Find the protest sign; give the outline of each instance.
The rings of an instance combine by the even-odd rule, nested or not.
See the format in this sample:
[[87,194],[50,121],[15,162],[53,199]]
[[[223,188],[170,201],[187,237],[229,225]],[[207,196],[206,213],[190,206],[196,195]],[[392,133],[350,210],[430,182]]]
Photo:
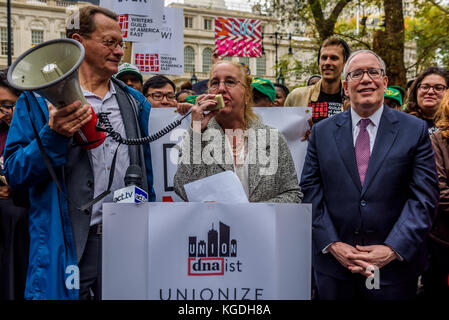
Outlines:
[[183,9],[179,8],[170,8],[166,7],[164,10],[162,27],[160,27],[160,40],[147,43],[135,43],[133,46],[133,63],[139,68],[142,73],[153,73],[171,75],[184,75],[184,48],[183,23]]
[[262,40],[261,39],[261,21],[253,19],[243,19],[219,17],[215,19],[215,42],[218,54],[224,56],[253,57],[261,57]]
[[155,23],[155,19],[151,16],[140,16],[128,14],[123,14],[118,17],[119,24],[122,31],[122,36],[124,41],[133,42],[147,42],[156,41],[160,39],[161,35],[159,25]]
[[116,0],[100,0],[100,6],[111,10],[120,15],[123,14],[128,14],[150,16],[156,16],[156,13],[162,13],[164,6],[164,0]]

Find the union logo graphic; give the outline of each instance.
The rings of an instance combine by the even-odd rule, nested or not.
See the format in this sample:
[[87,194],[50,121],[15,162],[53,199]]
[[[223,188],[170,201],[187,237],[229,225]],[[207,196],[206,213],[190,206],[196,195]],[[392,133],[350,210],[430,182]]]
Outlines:
[[160,70],[160,63],[159,54],[140,54],[136,53],[135,56],[135,65],[139,68],[141,72],[159,72]]
[[128,32],[129,15],[127,14],[123,14],[125,15],[119,15],[118,18],[118,22],[122,32],[122,36],[125,40],[127,38]]
[[221,276],[225,274],[225,272],[241,272],[242,263],[237,258],[237,239],[230,239],[230,227],[222,222],[219,222],[219,232],[213,228],[214,226],[212,222],[212,229],[207,232],[207,243],[203,240],[197,240],[197,236],[189,236],[188,245],[188,276]]

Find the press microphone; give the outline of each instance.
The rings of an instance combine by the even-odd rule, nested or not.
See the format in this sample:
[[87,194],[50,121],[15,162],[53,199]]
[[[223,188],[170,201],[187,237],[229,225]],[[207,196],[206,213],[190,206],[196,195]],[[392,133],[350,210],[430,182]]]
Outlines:
[[130,165],[127,170],[124,179],[125,187],[115,191],[113,198],[113,202],[118,203],[137,203],[148,202],[148,194],[145,190],[141,189],[142,179],[142,172],[140,166],[136,165]]

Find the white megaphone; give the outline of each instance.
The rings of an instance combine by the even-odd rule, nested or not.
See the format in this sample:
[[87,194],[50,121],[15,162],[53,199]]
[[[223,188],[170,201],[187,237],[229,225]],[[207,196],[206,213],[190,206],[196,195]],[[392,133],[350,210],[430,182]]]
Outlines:
[[[9,70],[7,77],[10,85],[19,90],[35,91],[49,101],[56,107],[62,107],[71,104],[77,100],[81,100],[81,105],[88,104],[82,92],[78,78],[78,69],[84,58],[84,48],[79,42],[72,39],[59,39],[48,41],[40,44],[28,50],[18,57]],[[92,108],[92,118],[90,122],[86,124],[75,134],[74,139],[86,149],[92,149],[102,144],[106,137],[106,132],[96,130],[97,117]]]

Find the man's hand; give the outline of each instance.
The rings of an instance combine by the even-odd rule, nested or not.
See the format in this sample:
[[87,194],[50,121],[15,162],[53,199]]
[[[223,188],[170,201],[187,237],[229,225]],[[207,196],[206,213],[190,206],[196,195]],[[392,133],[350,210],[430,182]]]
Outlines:
[[349,258],[355,266],[348,268],[353,272],[358,272],[368,277],[372,274],[365,271],[370,265],[378,267],[379,269],[386,265],[397,258],[396,253],[389,247],[385,245],[355,246],[359,253],[350,254]]
[[87,104],[80,108],[81,103],[79,100],[65,107],[57,108],[50,104],[48,107],[49,113],[49,120],[48,124],[51,129],[56,132],[64,136],[68,137],[72,137],[76,131],[90,121],[92,117],[91,112],[91,108],[89,104]]
[[350,267],[351,267],[355,268],[356,266],[353,260],[349,259],[349,257],[351,257],[357,254],[361,253],[354,247],[345,243],[341,242],[333,242],[329,247],[329,251],[339,262],[342,266],[351,270]]
[[312,118],[308,118],[308,122],[310,127],[309,130],[306,131],[305,136],[301,138],[301,141],[305,141],[309,139],[311,132],[313,124]]
[[0,199],[5,199],[5,200],[9,198],[11,194],[10,189],[10,187],[6,185],[4,186],[0,186]]

